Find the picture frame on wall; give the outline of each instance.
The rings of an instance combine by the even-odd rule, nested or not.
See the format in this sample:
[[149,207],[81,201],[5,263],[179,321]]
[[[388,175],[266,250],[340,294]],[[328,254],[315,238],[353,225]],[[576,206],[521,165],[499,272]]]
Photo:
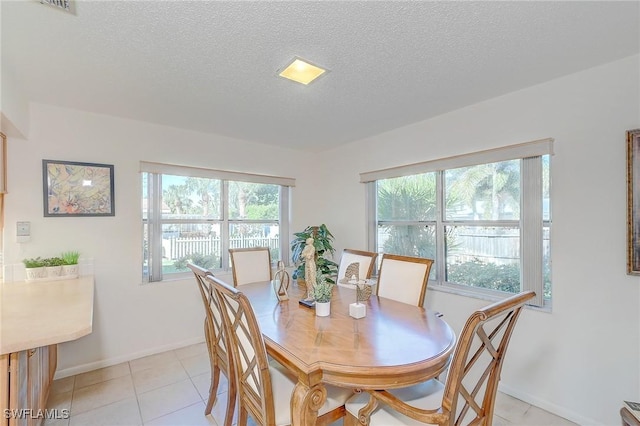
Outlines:
[[43,191],[44,217],[111,216],[115,216],[114,187],[114,165],[68,161],[48,160],[44,159],[42,163],[43,167]]
[[640,129],[636,129],[627,131],[627,273],[631,275],[640,275]]

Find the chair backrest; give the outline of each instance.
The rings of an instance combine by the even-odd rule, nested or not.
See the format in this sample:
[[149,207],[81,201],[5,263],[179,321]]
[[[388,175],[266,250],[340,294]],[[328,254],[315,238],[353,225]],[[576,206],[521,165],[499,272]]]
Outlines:
[[432,259],[395,255],[387,254],[383,254],[377,283],[376,294],[379,296],[422,307],[424,303],[424,299],[430,270],[433,263]]
[[336,283],[340,284],[344,284],[343,280],[348,281],[351,277],[352,273],[351,271],[347,271],[350,265],[354,263],[358,263],[358,271],[357,275],[358,279],[369,279],[372,273],[374,264],[377,257],[378,253],[372,252],[349,249],[344,249],[340,261]]
[[214,277],[209,276],[205,279],[212,284],[220,303],[226,329],[230,338],[230,349],[235,365],[236,380],[238,385],[238,393],[239,407],[247,409],[258,424],[265,425],[276,425],[275,416],[274,399],[267,355],[263,338],[249,300],[242,292]]
[[473,424],[490,424],[493,417],[495,397],[506,350],[516,323],[524,304],[535,296],[535,292],[527,291],[512,296],[476,311],[469,317],[461,332],[449,369],[442,402],[443,413],[449,416],[449,425],[469,424],[473,419]]
[[233,372],[229,371],[230,366],[226,340],[224,336],[224,325],[219,302],[209,281],[205,277],[213,277],[212,273],[194,264],[188,263],[187,266],[193,271],[202,299],[206,315],[204,325],[206,342],[210,358],[228,377]]
[[269,281],[272,279],[271,260],[270,250],[266,247],[256,247],[252,248],[247,248],[229,249],[232,265],[233,278],[235,286],[262,281]]

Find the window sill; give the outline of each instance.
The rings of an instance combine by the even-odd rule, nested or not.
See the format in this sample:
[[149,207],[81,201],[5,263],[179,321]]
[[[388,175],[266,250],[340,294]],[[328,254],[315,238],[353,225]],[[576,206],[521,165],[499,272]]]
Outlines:
[[[430,282],[428,286],[428,290],[433,290],[456,295],[494,302],[504,299],[508,294],[480,288],[471,288],[460,285],[445,283],[447,284],[433,284]],[[525,305],[526,308],[547,313],[552,313],[552,305],[550,300],[545,299],[544,306],[540,307],[535,306]]]
[[[155,284],[189,280],[194,278],[193,272],[187,272],[173,273],[164,275],[162,280],[156,281],[149,281],[146,279],[142,279],[141,285],[151,285]],[[222,279],[224,281],[232,283],[233,279],[232,272],[229,270],[218,269],[211,271],[215,277]]]

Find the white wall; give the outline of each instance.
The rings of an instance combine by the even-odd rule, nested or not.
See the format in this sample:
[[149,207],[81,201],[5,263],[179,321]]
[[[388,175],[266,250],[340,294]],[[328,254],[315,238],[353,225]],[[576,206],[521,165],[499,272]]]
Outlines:
[[[298,181],[294,193],[292,232],[323,221],[335,235],[337,249],[366,247],[366,235],[363,186],[358,173],[549,137],[556,139],[552,173],[553,233],[553,313],[527,310],[521,318],[504,368],[502,386],[507,392],[582,424],[620,424],[617,413],[622,399],[640,400],[640,278],[625,275],[626,208],[625,193],[625,130],[640,127],[639,60],[636,56],[468,107],[448,114],[313,156],[265,146],[209,135],[41,105],[32,105],[29,140],[9,139],[9,194],[6,200],[6,229],[12,231],[17,220],[32,221],[32,243],[15,245],[10,231],[5,239],[7,264],[35,255],[47,256],[72,248],[95,260],[96,294],[93,334],[60,346],[60,369],[69,373],[116,362],[202,339],[200,302],[195,285],[190,280],[140,285],[141,231],[138,160],[145,160],[294,177]],[[42,210],[41,162],[43,158],[115,164],[116,216],[108,218],[43,218]],[[430,290],[427,305],[444,313],[454,328],[459,331],[468,313],[485,302]],[[318,165],[312,171],[305,164]]]
[[[141,258],[142,236],[139,161],[143,160],[282,176],[304,176],[304,171],[297,170],[297,152],[215,136],[37,104],[32,104],[30,139],[8,139],[8,177],[9,193],[6,197],[5,225],[7,230],[5,240],[5,260],[6,264],[19,263],[24,257],[51,256],[66,250],[79,250],[84,258],[93,259],[95,275],[95,300],[93,333],[76,341],[60,345],[59,372],[65,375],[87,370],[203,340],[202,324],[203,312],[199,293],[193,279],[141,285]],[[78,218],[43,217],[42,173],[42,159],[64,160],[113,164],[115,172],[115,216]],[[32,225],[31,243],[15,244],[15,221],[30,221]]]
[[[635,56],[475,105],[324,153],[324,161],[333,165],[331,171],[322,177],[330,207],[323,211],[323,219],[336,236],[338,248],[366,248],[364,185],[358,183],[359,173],[550,137],[555,138],[555,155],[552,159],[552,210],[553,313],[526,310],[514,335],[502,376],[502,390],[582,424],[619,424],[618,410],[623,399],[640,400],[640,277],[626,276],[626,211],[625,130],[640,127],[639,56]],[[438,291],[427,291],[427,306],[442,312],[456,330],[460,330],[467,315],[485,302]]]
[[29,114],[28,101],[21,88],[16,82],[13,71],[10,67],[2,67],[0,78],[0,130],[9,137],[26,137],[29,125]]

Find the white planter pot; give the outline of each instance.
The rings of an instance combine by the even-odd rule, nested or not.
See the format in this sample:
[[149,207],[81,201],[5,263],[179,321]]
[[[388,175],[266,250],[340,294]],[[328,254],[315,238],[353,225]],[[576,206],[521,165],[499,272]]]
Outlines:
[[79,273],[79,266],[78,264],[75,264],[71,265],[63,265],[62,268],[62,274],[60,275],[67,277],[77,277]]
[[35,268],[27,268],[25,269],[26,273],[26,281],[31,281],[39,279],[46,278],[47,276],[47,272],[45,268],[46,267],[39,267]]
[[62,272],[62,266],[48,266],[50,267],[45,267],[46,273],[46,277],[49,278],[55,278],[60,276]]
[[330,302],[325,302],[319,303],[321,302],[315,302],[315,307],[316,315],[319,316],[329,316],[330,314]]

